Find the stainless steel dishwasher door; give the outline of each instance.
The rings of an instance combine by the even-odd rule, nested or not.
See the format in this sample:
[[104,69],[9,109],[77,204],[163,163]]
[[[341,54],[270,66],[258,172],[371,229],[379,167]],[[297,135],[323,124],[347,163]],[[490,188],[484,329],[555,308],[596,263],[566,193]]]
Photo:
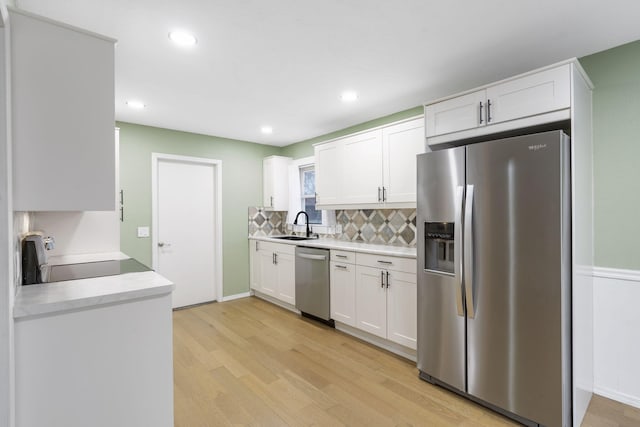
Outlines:
[[295,292],[296,308],[304,314],[310,315],[325,321],[329,321],[330,317],[330,298],[329,275],[329,250],[297,246],[295,250]]

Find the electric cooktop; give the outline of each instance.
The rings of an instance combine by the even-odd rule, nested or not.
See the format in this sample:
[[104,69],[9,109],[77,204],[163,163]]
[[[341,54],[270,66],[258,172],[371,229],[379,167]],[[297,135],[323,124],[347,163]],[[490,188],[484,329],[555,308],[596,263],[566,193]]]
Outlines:
[[49,282],[54,282],[81,279],[116,275],[135,272],[151,271],[151,269],[134,259],[114,260],[73,264],[57,265],[51,266],[50,273]]

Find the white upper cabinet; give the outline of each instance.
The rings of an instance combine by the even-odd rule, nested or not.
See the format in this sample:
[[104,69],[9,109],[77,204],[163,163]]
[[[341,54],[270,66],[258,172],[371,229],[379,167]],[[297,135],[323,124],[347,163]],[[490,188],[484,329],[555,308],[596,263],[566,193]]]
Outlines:
[[333,142],[314,146],[315,165],[316,205],[332,205],[339,202],[341,195],[342,176],[343,170],[342,155],[343,147],[340,141]]
[[416,203],[417,161],[416,156],[425,151],[424,127],[423,119],[421,118],[382,128],[383,150],[383,182],[384,192],[383,196],[386,203]]
[[484,105],[486,101],[486,90],[482,90],[425,106],[426,137],[427,137],[476,128],[485,124]]
[[467,93],[425,105],[425,133],[429,144],[431,145],[493,133],[569,119],[569,110],[571,106],[571,64],[566,63],[559,66],[529,73],[489,85]]
[[269,210],[284,211],[288,210],[289,184],[288,180],[289,172],[288,168],[292,158],[280,156],[271,156],[263,159],[263,204],[264,208]]
[[10,47],[11,67],[14,211],[62,211],[115,210],[115,205],[114,86],[114,40],[16,10],[10,10],[11,43]]
[[540,114],[552,111],[570,108],[570,65],[565,65],[561,67],[540,72],[491,86],[486,89],[487,105],[487,124],[503,122]]
[[414,208],[416,204],[416,155],[424,151],[424,119],[420,118],[404,121],[345,137],[326,143],[315,145],[317,202],[318,207],[322,209],[338,209],[347,207],[360,208]]
[[343,174],[341,203],[348,204],[377,203],[382,201],[382,130],[377,130],[369,132],[362,133],[342,139],[343,153]]

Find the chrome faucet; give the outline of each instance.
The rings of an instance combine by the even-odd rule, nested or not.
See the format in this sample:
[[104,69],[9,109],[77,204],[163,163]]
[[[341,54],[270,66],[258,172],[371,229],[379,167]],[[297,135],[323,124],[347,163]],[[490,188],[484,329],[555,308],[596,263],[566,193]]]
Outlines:
[[305,211],[301,211],[297,213],[293,223],[295,225],[299,224],[298,223],[298,218],[300,214],[304,214],[306,218],[306,237],[310,237],[311,234],[309,226],[309,219],[308,215]]

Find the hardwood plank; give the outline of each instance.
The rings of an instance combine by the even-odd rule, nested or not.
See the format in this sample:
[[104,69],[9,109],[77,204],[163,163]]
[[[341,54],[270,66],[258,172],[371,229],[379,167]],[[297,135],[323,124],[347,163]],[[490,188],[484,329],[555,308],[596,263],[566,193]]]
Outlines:
[[[510,420],[448,391],[420,380],[414,363],[343,333],[256,298],[252,297],[228,302],[203,305],[174,312],[174,409],[176,426],[343,426],[427,426],[486,427],[519,425]],[[582,427],[640,427],[640,410],[594,395]]]

